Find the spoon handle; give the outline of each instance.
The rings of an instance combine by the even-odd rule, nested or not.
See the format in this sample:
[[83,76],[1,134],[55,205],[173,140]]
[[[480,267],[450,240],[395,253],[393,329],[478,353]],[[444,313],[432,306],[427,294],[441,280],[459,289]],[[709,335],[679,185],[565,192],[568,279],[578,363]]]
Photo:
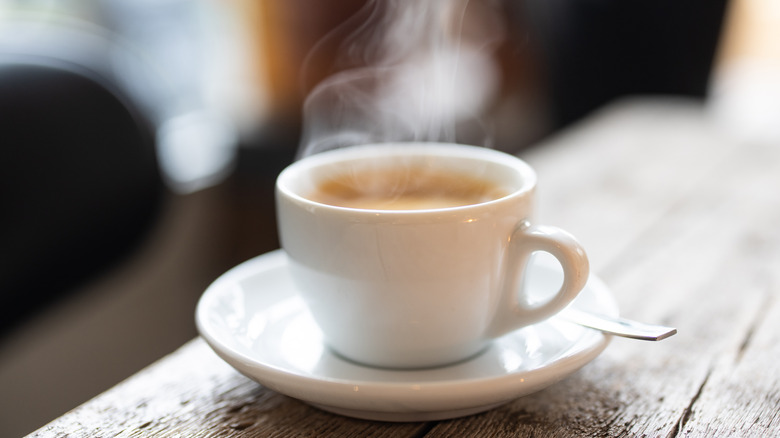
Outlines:
[[659,341],[669,337],[677,333],[676,328],[647,324],[622,318],[599,315],[571,308],[567,308],[559,314],[561,318],[573,323],[598,330],[610,334],[635,339],[651,341]]

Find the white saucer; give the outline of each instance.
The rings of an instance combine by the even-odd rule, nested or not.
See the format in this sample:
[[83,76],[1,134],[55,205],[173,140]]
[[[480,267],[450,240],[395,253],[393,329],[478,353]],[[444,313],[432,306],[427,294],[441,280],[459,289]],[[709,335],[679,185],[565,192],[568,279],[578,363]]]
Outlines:
[[[371,368],[351,362],[331,353],[322,343],[321,334],[292,285],[285,252],[279,250],[252,259],[230,270],[214,282],[200,299],[196,313],[196,323],[202,336],[220,357],[243,374],[271,389],[331,412],[364,419],[387,421],[422,421],[452,418],[481,412],[542,389],[566,377],[592,360],[603,351],[610,339],[607,335],[554,318],[517,331],[498,339],[483,353],[472,359],[445,367],[421,370],[395,370]],[[585,310],[597,310],[603,314],[617,316],[617,307],[609,289],[592,275],[587,285],[572,305]],[[531,285],[536,288],[551,289],[560,283],[560,273],[546,265],[534,266]]]

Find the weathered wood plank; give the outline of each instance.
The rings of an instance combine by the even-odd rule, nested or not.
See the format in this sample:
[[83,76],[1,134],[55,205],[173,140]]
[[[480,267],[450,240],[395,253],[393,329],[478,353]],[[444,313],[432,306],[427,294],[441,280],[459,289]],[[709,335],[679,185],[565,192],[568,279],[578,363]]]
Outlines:
[[129,379],[32,434],[31,437],[94,437],[98,436],[137,437],[144,436],[167,437],[227,437],[250,436],[319,437],[392,437],[419,436],[428,426],[423,423],[394,424],[373,422],[344,418],[321,411],[298,401],[266,389],[236,372],[214,354],[201,339],[196,339]]
[[[712,371],[691,409],[689,421],[680,428],[680,436],[774,436],[780,429],[780,320],[780,191],[780,149],[775,145],[746,145],[730,164],[733,177],[724,175],[718,182],[724,192],[731,191],[729,216],[741,219],[741,235],[728,262],[722,265],[722,273],[715,280],[719,287],[702,300],[720,299],[722,312],[709,316],[709,323],[701,328],[712,330],[711,325],[733,330],[740,335],[738,345],[713,358]],[[746,323],[744,327],[738,325],[744,312]]]
[[584,124],[577,125],[521,156],[536,169],[539,177],[539,221],[562,227],[577,236],[588,251],[594,271],[603,274],[604,265],[613,263],[627,246],[635,246],[634,240],[659,221],[682,200],[693,198],[686,193],[712,172],[712,168],[730,157],[740,146],[717,132],[696,101],[666,101],[629,100],[610,107],[595,115]]

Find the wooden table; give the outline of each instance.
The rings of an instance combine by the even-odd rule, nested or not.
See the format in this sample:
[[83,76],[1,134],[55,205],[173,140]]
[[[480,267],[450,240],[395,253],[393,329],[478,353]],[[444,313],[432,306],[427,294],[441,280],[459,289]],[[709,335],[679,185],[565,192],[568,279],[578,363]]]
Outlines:
[[386,423],[356,420],[327,413],[253,383],[220,360],[201,339],[196,339],[112,389],[38,430],[33,436],[396,436],[419,437],[470,436],[653,436],[780,436],[780,144],[760,144],[736,140],[718,129],[699,103],[686,101],[633,101],[615,104],[581,124],[522,154],[539,171],[541,220],[574,232],[589,251],[593,271],[613,289],[625,317],[678,327],[678,335],[658,343],[615,338],[604,353],[574,375],[542,391],[481,414],[453,420],[422,423]]

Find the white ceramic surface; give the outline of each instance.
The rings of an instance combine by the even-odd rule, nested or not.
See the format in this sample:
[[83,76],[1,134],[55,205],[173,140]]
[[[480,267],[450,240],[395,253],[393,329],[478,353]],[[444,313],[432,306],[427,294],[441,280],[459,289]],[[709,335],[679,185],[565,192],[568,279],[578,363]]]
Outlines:
[[[269,388],[329,411],[358,418],[386,421],[422,421],[451,418],[481,412],[542,389],[566,377],[586,364],[603,351],[610,338],[597,331],[581,327],[555,318],[518,330],[495,340],[483,351],[471,359],[445,367],[416,370],[397,370],[366,367],[342,358],[323,345],[321,333],[293,286],[286,253],[279,250],[252,259],[230,270],[214,282],[200,299],[196,313],[196,323],[202,336],[220,357],[243,374]],[[608,288],[592,275],[584,289],[571,306],[617,317],[617,306]],[[532,269],[528,284],[535,291],[556,289],[561,281],[561,274],[554,264],[537,262]]]
[[[307,157],[286,168],[277,179],[277,214],[281,244],[289,256],[293,279],[329,345],[343,355],[361,363],[396,368],[418,368],[458,362],[482,350],[490,340],[521,327],[540,321],[561,310],[579,293],[587,279],[589,268],[585,252],[573,237],[559,229],[533,222],[536,179],[533,169],[517,157],[481,147],[428,143],[396,143],[350,147]],[[380,210],[347,208],[319,203],[308,199],[318,183],[332,175],[349,175],[357,169],[364,171],[384,168],[403,169],[413,172],[440,171],[491,181],[507,195],[494,200],[455,207],[420,210]],[[530,305],[518,286],[529,256],[537,250],[553,254],[565,268],[565,281],[545,299]]]

